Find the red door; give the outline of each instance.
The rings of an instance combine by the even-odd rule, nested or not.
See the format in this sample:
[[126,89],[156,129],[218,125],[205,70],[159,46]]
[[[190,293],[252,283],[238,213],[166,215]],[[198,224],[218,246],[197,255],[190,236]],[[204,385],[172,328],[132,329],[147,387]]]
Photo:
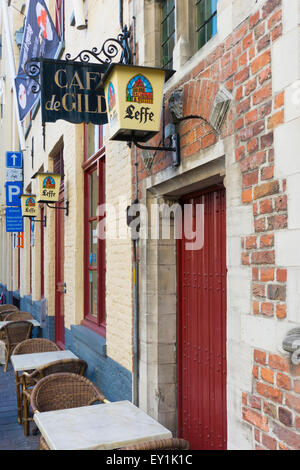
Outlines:
[[[55,283],[56,287],[55,296],[55,341],[63,350],[65,346],[64,310],[64,294],[65,290],[64,279],[64,221],[65,211],[61,209],[55,210],[56,224],[55,260],[56,264],[55,275]],[[62,190],[56,207],[64,207],[65,203],[64,198],[64,191]]]
[[205,192],[187,197],[183,201],[183,213],[188,212],[186,204],[193,208],[194,224],[197,204],[204,204],[204,227],[203,231],[204,243],[201,249],[193,250],[187,249],[191,236],[184,236],[187,223],[183,221],[183,236],[178,245],[178,359],[178,423],[179,435],[190,441],[191,450],[226,450],[227,442],[226,394],[226,232],[226,221],[225,188],[213,188]]

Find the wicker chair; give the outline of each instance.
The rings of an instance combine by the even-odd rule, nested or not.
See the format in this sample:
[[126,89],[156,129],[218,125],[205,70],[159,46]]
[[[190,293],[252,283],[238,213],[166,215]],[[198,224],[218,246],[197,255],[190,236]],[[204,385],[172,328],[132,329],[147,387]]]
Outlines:
[[32,373],[24,372],[22,376],[22,393],[23,411],[24,433],[25,437],[29,435],[29,422],[33,420],[29,416],[29,410],[30,398],[34,387],[42,378],[47,376],[51,374],[60,373],[65,373],[67,372],[77,374],[83,376],[86,370],[88,365],[84,360],[80,359],[63,359],[48,364],[33,371]]
[[17,312],[12,312],[8,313],[6,317],[5,316],[5,321],[12,321],[27,320],[31,320],[34,318],[30,313],[21,311],[15,311]]
[[0,305],[0,321],[3,321],[5,318],[9,313],[19,311],[19,309],[15,306],[10,304]]
[[[36,353],[48,352],[55,351],[59,351],[60,349],[57,344],[52,341],[48,339],[40,338],[33,338],[20,342],[14,349],[12,355],[18,355]],[[15,371],[16,389],[17,400],[18,412],[18,421],[20,425],[22,423],[23,409],[22,399],[21,392],[21,375],[17,374],[19,373]],[[32,371],[26,371],[30,373],[34,371]],[[31,384],[34,385],[34,383]]]
[[190,446],[188,441],[183,439],[175,438],[171,438],[167,439],[163,439],[146,442],[119,448],[119,450],[189,450]]
[[[69,373],[56,373],[43,378],[37,383],[32,392],[30,401],[31,407],[34,413],[73,408],[92,405],[98,401],[107,403],[108,401],[101,392],[91,381],[84,377],[77,374]],[[50,450],[42,436],[40,442],[40,450]]]
[[0,313],[4,311],[8,311],[9,309],[9,311],[20,310],[15,305],[11,304],[2,304],[4,305],[0,305]]
[[5,335],[5,339],[0,341],[0,342],[5,348],[5,357],[6,355],[5,361],[4,372],[6,372],[8,364],[11,354],[13,350],[20,342],[30,338],[33,326],[31,322],[25,321],[12,321],[6,324],[3,328]]

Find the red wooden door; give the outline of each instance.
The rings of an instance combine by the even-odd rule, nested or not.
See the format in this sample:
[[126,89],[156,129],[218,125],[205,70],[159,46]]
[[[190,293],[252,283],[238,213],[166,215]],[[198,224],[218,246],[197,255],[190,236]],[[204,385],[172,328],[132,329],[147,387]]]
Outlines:
[[226,374],[226,254],[225,188],[221,187],[188,197],[183,201],[183,209],[185,204],[191,204],[195,215],[196,204],[204,204],[204,241],[203,248],[195,251],[187,250],[188,239],[184,236],[185,228],[183,221],[183,236],[178,245],[178,355],[178,423],[179,435],[189,440],[192,450],[219,450],[226,449],[227,443]]
[[[65,290],[64,279],[64,221],[65,211],[61,209],[55,210],[56,226],[55,257],[55,284],[56,288],[55,293],[55,341],[63,350],[65,346],[64,310],[64,294]],[[63,189],[60,193],[59,200],[56,207],[64,207],[65,203],[64,198],[64,192]]]

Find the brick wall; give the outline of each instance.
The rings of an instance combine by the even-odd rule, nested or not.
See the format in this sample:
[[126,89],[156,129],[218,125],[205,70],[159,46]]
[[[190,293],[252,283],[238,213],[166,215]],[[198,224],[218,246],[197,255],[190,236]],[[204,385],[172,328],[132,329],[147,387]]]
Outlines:
[[254,445],[256,450],[300,450],[300,367],[292,365],[289,359],[276,354],[269,353],[261,350],[254,350],[253,359],[253,393],[243,393],[243,406],[242,413],[244,421],[251,425]]
[[[241,237],[241,257],[240,266],[251,271],[251,287],[249,316],[259,319],[268,319],[283,324],[288,317],[287,304],[287,266],[278,264],[275,237],[278,232],[288,228],[288,212],[287,179],[277,177],[275,169],[276,156],[274,140],[275,130],[285,122],[286,97],[285,89],[274,91],[272,72],[274,46],[283,34],[282,0],[267,0],[244,21],[220,44],[205,57],[199,53],[200,59],[193,69],[189,68],[185,76],[175,83],[176,77],[167,88],[165,97],[166,103],[173,90],[182,88],[184,93],[184,115],[199,115],[208,121],[216,94],[221,86],[225,87],[232,93],[233,99],[221,136],[217,137],[210,126],[202,120],[186,120],[178,126],[181,142],[181,158],[183,162],[191,157],[198,156],[201,160],[201,152],[215,145],[218,140],[224,141],[231,136],[234,140],[235,163],[239,165],[241,183],[240,202],[243,207],[249,209],[249,220],[253,221],[252,231]],[[272,362],[274,354],[265,352],[266,359],[265,368],[259,368],[259,375],[254,378],[254,390],[258,385],[259,399],[243,394],[243,421],[251,424],[255,430],[254,437],[263,449],[272,445],[298,449],[300,437],[297,433],[299,421],[296,409],[288,405],[290,395],[297,401],[296,390],[293,386],[298,383],[284,357],[279,359],[287,366],[283,371]],[[272,391],[280,396],[280,402],[275,400],[276,414],[273,425],[263,406],[265,402],[274,404],[274,398],[262,395],[272,386],[265,378],[273,379]],[[155,175],[172,165],[170,155],[158,152],[150,174]],[[148,175],[140,157],[138,169],[140,183]],[[152,140],[153,145],[160,144],[161,134]],[[231,292],[240,288],[237,284],[231,287]],[[289,393],[285,388],[287,382],[291,386]],[[292,417],[290,422],[283,415]]]

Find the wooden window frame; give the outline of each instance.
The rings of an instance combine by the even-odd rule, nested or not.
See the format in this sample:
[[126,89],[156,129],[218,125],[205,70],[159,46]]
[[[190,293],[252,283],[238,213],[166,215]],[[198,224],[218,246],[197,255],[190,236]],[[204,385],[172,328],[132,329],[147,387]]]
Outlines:
[[[169,11],[168,12],[166,16],[164,16],[164,5],[162,5],[162,11],[161,32],[162,37],[161,44],[162,62],[162,66],[165,68],[172,68],[173,66],[173,51],[175,46],[176,40],[176,2],[177,1],[173,0],[173,5]],[[171,31],[166,38],[163,38],[163,26],[165,22],[169,19],[171,15],[174,15],[174,30]],[[166,44],[170,42],[170,41],[173,35],[174,37],[174,47],[173,47],[171,56],[168,56],[168,60],[165,64],[164,61],[163,49]],[[165,2],[168,0],[165,0],[164,4]]]
[[[195,0],[195,4],[196,12],[195,11],[196,25],[195,29],[196,35],[196,40],[197,50],[200,50],[206,44],[216,35],[217,31],[217,25],[215,30],[210,37],[207,37],[207,33],[206,28],[209,23],[215,18],[217,22],[217,10],[218,0]],[[215,2],[215,9],[209,17],[200,25],[197,24],[197,20],[198,8],[202,2],[207,2],[205,1],[210,1],[211,3]],[[200,32],[204,27],[205,29],[205,41],[200,47],[199,44],[199,36]]]
[[55,17],[55,27],[58,34],[60,38],[60,42],[65,40],[65,0],[56,0]]
[[[105,147],[102,146],[94,155],[88,156],[88,128],[84,124],[84,162],[82,166],[84,173],[84,317],[82,324],[102,336],[106,337],[106,313],[105,290],[106,267],[105,248],[105,241],[98,238],[97,261],[96,266],[89,263],[89,236],[90,224],[95,221],[100,222],[105,218],[105,214],[102,216],[97,215],[93,217],[89,216],[90,193],[89,186],[89,179],[91,174],[96,170],[98,178],[98,198],[97,205],[105,204]],[[98,271],[98,285],[97,306],[98,308],[97,317],[90,314],[90,296],[89,273],[93,270]],[[99,130],[99,141],[102,145],[102,128],[100,125]]]

